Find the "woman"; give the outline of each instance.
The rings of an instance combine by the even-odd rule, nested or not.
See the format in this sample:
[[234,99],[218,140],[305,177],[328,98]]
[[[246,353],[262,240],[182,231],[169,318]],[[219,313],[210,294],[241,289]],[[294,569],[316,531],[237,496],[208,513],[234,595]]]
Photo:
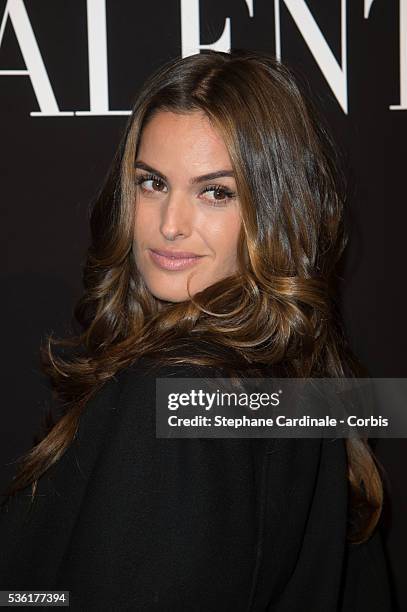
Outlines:
[[[346,244],[343,222],[344,196],[332,141],[292,72],[268,55],[239,50],[228,53],[210,51],[168,62],[145,83],[138,97],[107,180],[90,215],[92,239],[84,273],[85,292],[75,312],[83,331],[66,341],[49,340],[43,361],[62,409],[57,422],[25,458],[2,513],[1,589],[69,589],[73,610],[259,610],[315,612],[390,610],[390,595],[378,523],[383,499],[382,480],[367,441],[354,439],[156,439],[155,434],[155,382],[157,377],[216,375],[315,377],[355,376],[359,371],[341,331],[332,294],[335,266]],[[59,357],[52,350],[52,343],[71,349]]]

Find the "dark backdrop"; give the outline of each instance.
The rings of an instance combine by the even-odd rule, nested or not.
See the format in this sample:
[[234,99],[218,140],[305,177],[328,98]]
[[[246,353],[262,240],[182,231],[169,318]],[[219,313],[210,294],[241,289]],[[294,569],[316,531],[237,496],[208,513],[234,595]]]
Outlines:
[[[134,99],[145,77],[169,58],[189,55],[207,47],[227,51],[234,46],[272,52],[304,75],[345,156],[351,195],[349,222],[351,240],[342,270],[341,304],[352,347],[374,377],[407,377],[405,312],[406,300],[405,256],[407,215],[401,192],[404,185],[407,95],[407,1],[377,0],[219,0],[69,0],[0,0],[0,48],[1,198],[3,229],[2,315],[3,325],[2,401],[0,453],[0,486],[4,486],[14,471],[12,461],[29,448],[49,398],[47,382],[40,373],[38,346],[47,332],[65,333],[81,287],[81,271],[88,239],[87,217],[89,205],[107,170]],[[386,505],[386,543],[401,611],[407,609],[407,596],[400,583],[405,560],[407,494],[404,479],[407,440],[381,440],[375,449],[386,470],[390,501]]]

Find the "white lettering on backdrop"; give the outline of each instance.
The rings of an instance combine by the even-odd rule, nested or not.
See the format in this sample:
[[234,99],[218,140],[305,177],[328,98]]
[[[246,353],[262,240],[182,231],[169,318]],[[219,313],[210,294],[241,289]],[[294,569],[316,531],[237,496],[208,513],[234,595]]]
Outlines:
[[[334,55],[322,33],[316,21],[304,0],[283,0],[303,38],[345,114],[348,114],[347,71],[347,47],[346,24],[346,0],[341,0],[341,65],[339,65]],[[281,57],[280,0],[274,0],[275,12],[275,26],[276,56],[280,61]]]
[[[0,27],[0,48],[8,18],[14,30],[27,70],[0,70],[0,76],[29,76],[40,110],[30,112],[30,116],[74,116],[126,115],[131,114],[131,110],[109,110],[108,52],[106,30],[106,0],[87,0],[87,25],[90,109],[79,111],[61,111],[54,94],[43,59],[34,34],[23,0],[7,0]],[[346,0],[341,0],[341,63],[337,61],[314,17],[309,9],[305,0],[274,0],[275,34],[275,56],[281,60],[281,36],[280,7],[283,2],[344,113],[348,114]],[[180,0],[181,36],[181,47],[182,57],[198,53],[203,49],[211,49],[229,52],[231,47],[231,22],[229,16],[225,20],[223,31],[219,39],[210,44],[200,44],[200,7],[199,0]],[[407,0],[399,0],[400,60],[400,104],[388,106],[390,110],[407,110]],[[374,0],[364,0],[364,18],[368,19]],[[254,0],[242,0],[246,4],[250,17],[254,17]]]

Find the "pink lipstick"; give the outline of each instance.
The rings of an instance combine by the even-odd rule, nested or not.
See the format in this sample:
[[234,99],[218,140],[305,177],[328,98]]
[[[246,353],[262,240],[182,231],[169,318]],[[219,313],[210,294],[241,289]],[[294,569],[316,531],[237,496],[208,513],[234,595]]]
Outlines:
[[162,250],[149,249],[150,257],[156,265],[162,269],[175,271],[182,270],[189,268],[196,264],[202,257],[191,252]]

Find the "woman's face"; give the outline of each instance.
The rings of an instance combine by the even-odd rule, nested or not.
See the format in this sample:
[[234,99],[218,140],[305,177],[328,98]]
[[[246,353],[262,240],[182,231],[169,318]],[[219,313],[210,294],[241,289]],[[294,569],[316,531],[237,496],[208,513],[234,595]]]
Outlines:
[[[237,272],[237,246],[241,223],[240,208],[230,158],[222,138],[212,127],[206,115],[198,111],[182,115],[160,110],[147,124],[142,133],[135,165],[136,195],[134,238],[134,253],[137,266],[150,292],[156,297],[165,301],[180,302],[188,299],[187,280],[191,276],[189,287],[192,296],[220,279]],[[176,258],[159,255],[160,251],[168,251],[167,255],[183,256]]]

